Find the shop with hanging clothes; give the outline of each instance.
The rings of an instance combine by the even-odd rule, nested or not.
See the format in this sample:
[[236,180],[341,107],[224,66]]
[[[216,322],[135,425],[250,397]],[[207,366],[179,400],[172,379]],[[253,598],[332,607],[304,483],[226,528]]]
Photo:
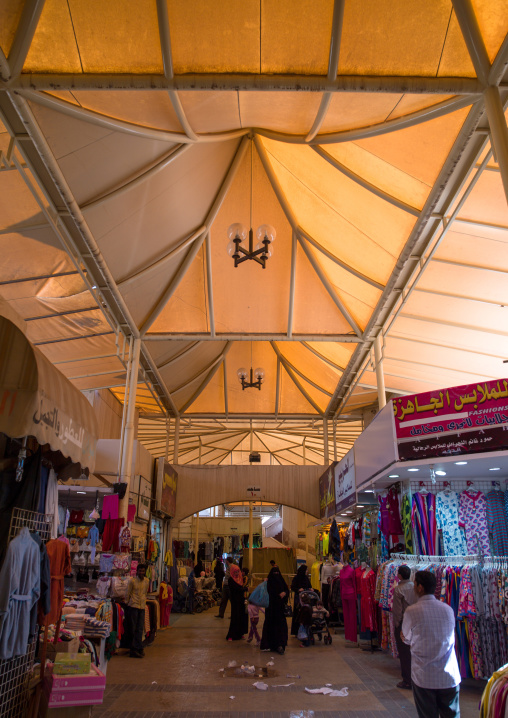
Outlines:
[[500,379],[396,398],[387,404],[354,444],[358,487],[376,496],[378,505],[377,573],[374,592],[380,646],[399,658],[397,630],[393,617],[394,593],[398,580],[398,566],[408,565],[412,578],[417,570],[431,571],[436,577],[435,597],[453,608],[456,622],[455,643],[461,678],[487,679],[508,660],[505,600],[497,588],[504,584],[508,559],[508,446],[506,442],[508,379]]
[[[24,322],[2,302],[0,320],[0,596],[3,618],[0,628],[0,714],[5,718],[20,718],[52,698],[53,667],[58,663],[59,638],[64,594],[64,577],[71,571],[69,543],[65,536],[59,538],[58,482],[87,477],[93,471],[98,430],[94,412],[84,395],[69,382],[27,338]],[[97,672],[91,673],[90,662],[84,655],[83,666],[91,681],[103,681]]]

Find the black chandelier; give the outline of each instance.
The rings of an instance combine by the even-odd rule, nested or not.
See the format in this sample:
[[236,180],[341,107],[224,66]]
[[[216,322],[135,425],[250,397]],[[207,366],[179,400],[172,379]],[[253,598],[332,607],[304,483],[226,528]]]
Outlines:
[[[253,232],[252,227],[249,231],[243,224],[236,223],[229,226],[228,233],[229,243],[227,247],[228,254],[233,257],[235,269],[240,264],[248,260],[253,260],[259,263],[264,268],[267,259],[272,256],[272,252],[271,245],[275,239],[276,235],[275,229],[269,225],[261,225],[258,229],[256,234],[258,241],[255,247],[253,245]],[[249,239],[249,244],[248,251],[240,244],[247,239],[247,234]]]
[[[228,254],[233,258],[235,269],[240,264],[248,260],[253,260],[260,264],[264,269],[266,265],[266,261],[272,254],[272,250],[271,246],[276,238],[276,231],[272,226],[265,224],[259,226],[256,233],[257,243],[254,248],[254,233],[252,227],[252,214],[253,172],[252,141],[251,144],[251,172],[250,195],[250,227],[249,231],[242,223],[235,223],[230,226],[227,233],[229,241],[227,248]],[[242,246],[242,242],[246,241],[248,236],[248,249]]]
[[[245,390],[247,388],[256,388],[261,391],[261,386],[265,375],[265,371],[262,367],[257,368],[253,371],[251,366],[250,373],[250,381],[247,381],[248,374],[247,369],[243,368],[238,369],[237,374],[239,380],[242,386],[242,390]],[[257,378],[254,382],[254,375]]]

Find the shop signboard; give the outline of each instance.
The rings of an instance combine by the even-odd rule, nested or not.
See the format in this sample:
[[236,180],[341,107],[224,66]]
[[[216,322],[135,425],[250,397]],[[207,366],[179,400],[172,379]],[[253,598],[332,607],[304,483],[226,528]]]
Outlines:
[[169,517],[174,517],[176,513],[176,498],[178,474],[174,468],[161,456],[157,461],[157,480],[156,503],[157,509]]
[[136,521],[141,522],[148,522],[150,515],[151,491],[152,489],[151,482],[139,475],[139,488],[138,503],[136,517]]
[[335,484],[334,469],[337,462],[333,462],[319,479],[320,505],[320,516],[322,519],[329,518],[335,515]]
[[508,379],[501,379],[401,397],[393,400],[394,421],[400,460],[416,460],[421,458],[493,451],[508,448]]
[[354,460],[354,453],[352,448],[346,454],[336,465],[334,470],[335,480],[335,514],[349,507],[355,503],[356,497],[355,467]]

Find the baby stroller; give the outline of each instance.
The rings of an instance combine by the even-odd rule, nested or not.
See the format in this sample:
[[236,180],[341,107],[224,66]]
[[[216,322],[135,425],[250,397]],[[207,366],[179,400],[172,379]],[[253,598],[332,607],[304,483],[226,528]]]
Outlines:
[[[309,640],[312,646],[315,644],[315,636],[317,635],[318,639],[322,640],[324,634],[324,639],[323,641],[325,645],[332,645],[332,637],[330,633],[327,621],[325,617],[320,618],[313,616],[312,622],[307,631]],[[300,602],[304,595],[308,598],[309,605],[313,608],[317,605],[319,598],[318,594],[312,590],[305,590],[300,593]]]

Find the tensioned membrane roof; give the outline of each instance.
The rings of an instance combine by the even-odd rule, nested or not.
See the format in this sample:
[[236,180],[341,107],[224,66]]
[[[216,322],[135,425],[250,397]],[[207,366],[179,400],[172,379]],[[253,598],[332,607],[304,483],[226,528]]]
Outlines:
[[[258,421],[256,441],[266,447],[273,432],[294,452],[288,461],[303,461],[303,433],[313,434],[316,420],[340,418],[335,430],[349,439],[337,449],[340,457],[361,425],[362,410],[377,401],[374,343],[378,336],[387,393],[397,395],[499,377],[507,355],[508,188],[506,122],[507,0],[224,0],[219,3],[208,0],[3,0],[0,6],[0,294],[29,324],[29,338],[82,390],[109,387],[122,402],[134,338],[142,338],[138,399],[143,438],[155,454],[166,451],[165,416],[176,417],[206,444],[220,421],[223,443],[209,453],[209,462],[228,461],[233,450],[244,460],[250,418]],[[251,260],[235,268],[227,250],[227,228],[236,221],[253,228],[270,223],[278,233],[265,269]],[[241,390],[236,370],[261,366],[266,370],[262,389]],[[198,445],[193,441],[187,460],[195,462]]]

